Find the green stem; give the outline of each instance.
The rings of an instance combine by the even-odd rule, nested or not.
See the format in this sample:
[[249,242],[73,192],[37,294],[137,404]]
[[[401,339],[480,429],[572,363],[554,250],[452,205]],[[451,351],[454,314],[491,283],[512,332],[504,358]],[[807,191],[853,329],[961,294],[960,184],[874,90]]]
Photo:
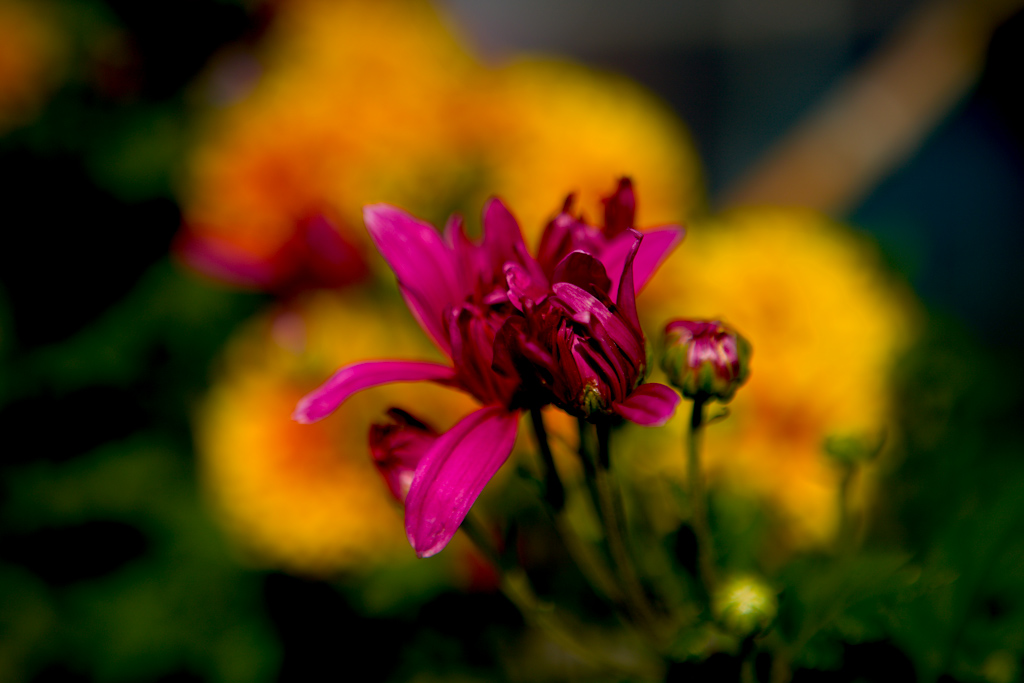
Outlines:
[[756,683],[756,680],[753,660],[748,657],[742,661],[741,668],[741,683]]
[[503,572],[510,568],[509,564],[502,557],[493,543],[483,524],[475,512],[471,509],[461,524],[460,528],[474,545],[499,572]]
[[700,450],[704,425],[704,411],[706,399],[699,396],[693,400],[693,410],[687,435],[688,478],[689,482],[692,513],[692,525],[697,541],[699,577],[705,592],[709,606],[716,584],[715,553],[707,516],[707,501],[700,461]]
[[597,475],[595,461],[596,457],[593,447],[593,425],[582,418],[578,418],[578,425],[579,441],[578,450],[584,473],[584,479],[600,523],[604,528],[605,522],[602,509],[599,503],[599,496],[596,486]]
[[595,473],[595,487],[604,524],[609,551],[621,584],[628,611],[638,626],[657,638],[657,634],[654,632],[655,620],[654,614],[640,583],[625,544],[624,534],[626,526],[622,501],[612,483],[609,470],[610,462],[610,428],[608,422],[599,422],[597,426],[598,444]]
[[565,504],[565,490],[556,468],[540,408],[534,405],[530,410],[531,422],[540,453],[545,466],[544,481],[545,485],[544,498],[555,514],[561,513]]
[[770,683],[789,683],[792,678],[792,673],[791,664],[792,654],[789,649],[780,649],[776,654],[772,661],[770,672]]
[[850,491],[855,469],[852,464],[846,463],[842,466],[837,498],[838,514],[838,528],[835,541],[838,554],[843,555],[852,553],[856,543],[854,527],[850,507]]
[[[577,533],[562,505],[557,509],[549,499],[548,513],[561,541],[576,565],[595,591],[615,604],[622,603],[621,593],[604,559],[587,543]],[[546,478],[545,496],[564,499],[572,493],[571,487],[566,487],[557,476],[549,441],[540,411],[531,414],[535,435],[547,470],[554,474],[555,487],[553,490],[550,478]],[[585,471],[593,468],[593,463],[583,458]],[[581,432],[580,450],[583,456],[583,436]],[[592,481],[588,479],[588,486],[592,486]]]

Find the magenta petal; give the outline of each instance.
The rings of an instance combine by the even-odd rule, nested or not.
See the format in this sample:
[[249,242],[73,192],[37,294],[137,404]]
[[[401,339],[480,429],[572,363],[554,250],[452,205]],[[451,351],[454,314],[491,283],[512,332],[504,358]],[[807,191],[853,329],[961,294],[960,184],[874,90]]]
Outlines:
[[463,300],[466,294],[460,285],[458,274],[459,270],[453,251],[433,227],[390,205],[378,204],[364,207],[364,221],[373,240],[381,254],[394,271],[410,309],[424,328],[445,352],[449,347],[443,323],[443,313],[446,308]]
[[666,385],[655,383],[647,383],[636,388],[626,400],[612,405],[613,410],[623,417],[637,424],[644,426],[660,426],[666,423],[673,414],[680,400],[679,395],[672,389]]
[[590,292],[595,293],[599,292],[610,295],[611,281],[602,263],[591,254],[581,251],[573,251],[563,258],[561,262],[556,266],[553,277],[554,282],[568,282]]
[[531,274],[526,268],[517,263],[507,263],[504,268],[507,290],[507,299],[518,309],[522,311],[524,307],[524,302],[540,303],[548,294],[547,282],[542,273]]
[[297,422],[308,424],[324,418],[356,392],[379,385],[393,382],[426,381],[444,382],[454,379],[454,371],[451,367],[431,362],[407,361],[371,361],[346,366],[337,371],[328,381],[300,400],[292,416]]
[[[642,232],[643,239],[634,261],[634,292],[641,292],[661,264],[685,236],[685,230],[677,226],[667,226]],[[629,230],[616,236],[598,255],[612,280],[612,292],[616,292],[621,274],[626,260],[632,248],[633,238]]]
[[491,261],[492,265],[502,267],[506,262],[516,260],[520,253],[525,252],[523,240],[521,230],[517,221],[502,201],[496,198],[491,198],[485,205],[483,213],[483,246]]
[[419,464],[406,500],[405,526],[409,541],[419,557],[430,557],[444,548],[452,538],[482,490],[508,457],[514,444],[518,425],[518,412],[510,412],[503,407],[491,405],[469,414],[440,437]]
[[537,260],[544,269],[546,273],[550,275],[557,264],[572,248],[572,233],[571,226],[576,222],[570,215],[563,213],[548,223],[542,235],[537,253]]
[[634,236],[634,241],[630,251],[627,256],[618,287],[616,302],[623,316],[627,322],[637,334],[643,336],[639,321],[635,302],[636,292],[634,288],[634,261],[643,241],[642,234],[630,228],[629,232]]

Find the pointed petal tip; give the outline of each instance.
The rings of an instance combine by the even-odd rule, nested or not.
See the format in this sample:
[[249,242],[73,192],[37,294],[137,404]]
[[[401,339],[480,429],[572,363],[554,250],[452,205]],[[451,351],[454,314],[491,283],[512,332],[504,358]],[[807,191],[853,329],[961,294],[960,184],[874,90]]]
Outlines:
[[[482,214],[485,242],[492,242],[497,249],[508,252],[499,255],[509,258],[515,258],[515,244],[522,241],[521,229],[517,220],[506,204],[498,197],[492,196],[485,203]],[[492,254],[493,257],[500,254]]]
[[362,211],[364,222],[368,227],[375,223],[381,213],[386,209],[387,205],[381,204],[371,204],[367,205],[364,205]]
[[498,196],[493,195],[488,197],[484,204],[483,213],[485,216],[492,210],[498,210],[510,213],[510,211],[504,201]]
[[382,230],[391,230],[398,229],[404,231],[417,230],[423,225],[427,225],[408,212],[396,206],[384,202],[379,203],[363,205],[362,213],[365,225],[372,236]]
[[307,425],[316,423],[323,419],[332,412],[334,408],[325,409],[322,405],[318,406],[319,393],[315,391],[301,398],[291,415],[292,420],[300,424]]
[[650,232],[656,231],[661,231],[675,233],[676,235],[675,241],[673,242],[673,246],[677,244],[680,241],[684,239],[688,231],[686,227],[682,225],[672,224],[667,224],[669,225],[660,226],[651,230]]
[[423,549],[416,549],[415,540],[411,534],[409,534],[408,539],[418,559],[426,559],[434,556],[446,547],[448,541],[441,543],[436,543],[430,547]]
[[368,204],[363,206],[363,214],[364,218],[371,217],[375,217],[383,213],[401,211],[398,208],[386,203],[376,203],[374,204]]
[[308,409],[309,407],[303,399],[296,407],[291,416],[292,420],[300,424],[312,424],[318,420],[311,418],[308,414]]

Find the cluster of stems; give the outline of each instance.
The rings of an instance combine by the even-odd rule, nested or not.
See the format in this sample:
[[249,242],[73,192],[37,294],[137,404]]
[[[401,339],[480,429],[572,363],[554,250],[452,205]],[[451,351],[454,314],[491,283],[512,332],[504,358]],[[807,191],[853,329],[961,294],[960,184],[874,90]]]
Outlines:
[[[693,625],[691,616],[667,614],[662,604],[654,602],[642,583],[630,549],[629,530],[619,483],[611,471],[611,420],[592,423],[580,418],[578,453],[583,469],[583,486],[568,490],[558,472],[540,408],[531,410],[531,421],[543,471],[542,500],[562,543],[595,592],[607,599],[637,638],[633,639],[644,651],[628,662],[615,661],[581,635],[580,624],[575,623],[570,615],[535,595],[526,572],[510,555],[497,552],[483,523],[471,512],[461,528],[500,573],[502,590],[523,613],[529,623],[547,633],[551,640],[582,660],[606,669],[644,670],[655,675],[664,667],[664,658],[680,628]],[[715,556],[707,515],[707,505],[700,464],[700,451],[707,399],[695,399],[684,448],[687,460],[691,521],[698,543],[698,574],[695,579],[705,621],[713,621],[712,599],[716,584]],[[566,515],[566,498],[577,493],[587,496],[603,532],[603,543],[596,546],[580,537]]]
[[[706,411],[713,398],[699,394],[692,399],[692,410],[684,438],[691,526],[697,541],[695,590],[700,609],[684,615],[667,613],[664,603],[653,601],[643,584],[630,551],[627,522],[621,492],[611,472],[611,422],[603,421],[592,424],[580,418],[578,454],[583,468],[583,487],[567,488],[558,473],[540,408],[531,411],[531,420],[543,470],[543,501],[563,544],[596,593],[608,600],[632,633],[630,658],[596,644],[600,642],[569,614],[537,596],[524,569],[511,557],[497,553],[482,523],[471,513],[461,527],[500,573],[502,590],[524,615],[527,620],[568,653],[601,670],[654,679],[663,675],[670,648],[682,629],[709,626],[722,632],[728,631],[716,613],[715,596],[720,584],[701,464],[703,433],[710,421]],[[785,643],[770,628],[753,631],[738,642],[741,682],[755,683],[754,662],[758,650],[772,651],[771,683],[785,683],[792,678],[792,659],[825,623],[804,623],[794,640]],[[581,493],[587,496],[603,531],[603,547],[596,547],[578,534],[565,513],[567,497]],[[855,551],[863,531],[849,513],[848,490],[857,465],[851,464],[845,471],[839,505],[839,556]]]

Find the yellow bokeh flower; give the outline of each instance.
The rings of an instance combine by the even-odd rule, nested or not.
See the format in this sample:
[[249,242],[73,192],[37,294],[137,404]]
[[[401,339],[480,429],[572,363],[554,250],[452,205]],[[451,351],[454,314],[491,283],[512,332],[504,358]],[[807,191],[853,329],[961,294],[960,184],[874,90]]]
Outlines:
[[[786,541],[796,546],[826,542],[837,529],[839,471],[822,449],[828,437],[856,437],[873,446],[886,437],[892,441],[890,379],[893,363],[913,338],[914,308],[909,294],[886,275],[871,244],[848,229],[814,213],[795,209],[745,209],[696,225],[641,298],[652,331],[674,317],[724,319],[753,344],[750,378],[728,406],[731,416],[706,430],[705,465],[713,481],[768,501],[780,519]],[[633,458],[645,477],[669,470],[683,477],[682,431],[689,415],[684,407],[660,437],[659,457]]]
[[296,0],[285,4],[263,49],[263,76],[244,98],[209,116],[187,168],[182,190],[186,224],[199,235],[229,243],[254,259],[271,259],[296,231],[296,223],[315,213],[329,211],[352,242],[366,246],[360,211],[370,196],[385,200],[401,199],[400,187],[415,195],[417,182],[437,183],[444,159],[458,155],[464,128],[459,123],[458,95],[475,66],[424,2]]
[[15,125],[23,122],[34,114],[54,85],[59,72],[62,53],[62,37],[53,18],[42,3],[21,2],[14,0],[0,0],[0,134]]
[[[311,215],[327,214],[346,241],[374,260],[362,223],[362,206],[387,201],[439,226],[456,210],[476,226],[476,210],[490,194],[502,196],[516,211],[529,241],[533,242],[570,190],[579,193],[580,207],[595,220],[600,214],[600,198],[612,190],[617,177],[630,174],[644,191],[638,218],[647,225],[684,220],[703,202],[699,162],[684,127],[662,102],[633,82],[563,62],[528,60],[500,68],[488,68],[469,55],[428,3],[416,0],[294,0],[284,3],[260,54],[261,76],[242,98],[209,114],[185,167],[181,189],[185,229],[190,246],[201,242],[200,258],[273,269],[288,257],[287,246]],[[214,273],[182,249],[185,259],[201,270]]]
[[197,445],[203,482],[212,505],[236,542],[257,563],[307,575],[324,576],[414,557],[406,541],[401,512],[371,462],[367,442],[368,427],[392,405],[407,408],[444,430],[472,408],[471,403],[463,394],[434,386],[396,385],[367,391],[316,425],[300,425],[290,418],[298,399],[339,366],[383,354],[414,358],[437,357],[403,306],[392,297],[345,296],[320,294],[260,317],[242,330],[226,349],[221,370],[197,417]]
[[486,150],[492,181],[487,190],[504,198],[515,210],[529,242],[536,242],[546,221],[554,215],[569,192],[577,193],[577,209],[592,221],[599,222],[604,213],[601,200],[614,190],[614,179],[626,175],[640,188],[636,224],[649,226],[684,221],[703,205],[704,190],[701,167],[687,130],[667,106],[633,81],[568,62],[536,59],[516,61],[497,72],[480,107],[497,111],[490,117],[495,133]]

